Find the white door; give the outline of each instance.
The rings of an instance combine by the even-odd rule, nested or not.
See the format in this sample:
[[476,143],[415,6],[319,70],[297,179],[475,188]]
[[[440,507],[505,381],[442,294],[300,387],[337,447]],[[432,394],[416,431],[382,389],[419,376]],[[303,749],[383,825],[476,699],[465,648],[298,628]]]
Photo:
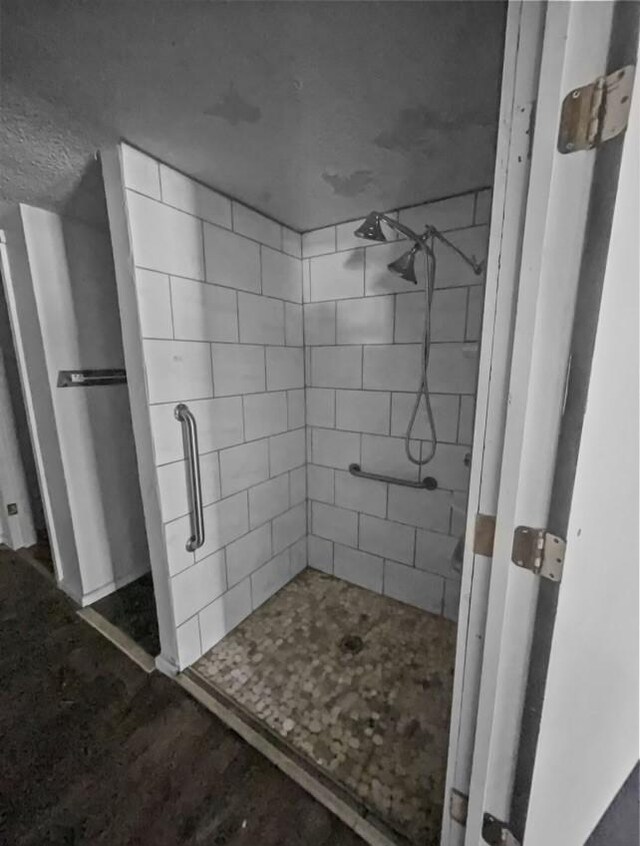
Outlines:
[[[465,844],[484,843],[482,836],[485,814],[509,821],[538,589],[539,577],[511,563],[514,530],[520,525],[546,527],[562,416],[575,305],[596,150],[561,154],[557,148],[562,102],[566,95],[605,73],[614,9],[614,3],[549,3],[546,7],[535,116],[530,176],[518,282],[518,295],[496,518],[496,531],[488,593],[487,612],[474,747],[472,759]],[[532,846],[573,845],[573,840],[531,840]]]
[[[567,552],[559,597],[524,842],[526,846],[584,844],[638,760],[639,668],[638,634],[639,620],[638,472],[640,423],[638,409],[639,265],[638,252],[640,167],[640,99],[636,88],[631,120],[625,141],[586,408],[567,535]],[[637,842],[629,831],[627,843]]]

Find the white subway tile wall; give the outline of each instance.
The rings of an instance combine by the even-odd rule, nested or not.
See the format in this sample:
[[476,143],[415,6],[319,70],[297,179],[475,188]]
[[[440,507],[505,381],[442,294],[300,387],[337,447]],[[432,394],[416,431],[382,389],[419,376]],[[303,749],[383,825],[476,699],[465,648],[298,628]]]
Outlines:
[[[353,477],[348,464],[360,463],[365,470],[416,480],[421,472],[406,456],[404,435],[421,375],[421,343],[425,314],[424,281],[415,286],[388,272],[387,265],[407,248],[388,228],[388,244],[369,244],[352,236],[359,220],[300,235],[123,145],[123,163],[150,416],[181,666],[187,666],[308,565],[437,614],[456,619],[460,577],[451,560],[464,527],[484,286],[484,276],[474,274],[456,255],[437,244],[438,276],[432,309],[429,375],[439,446],[434,460],[421,473],[438,478],[438,490],[429,492]],[[430,222],[478,260],[486,258],[491,191],[486,190],[388,213],[418,230]],[[205,502],[206,544],[194,554],[184,548],[191,529],[182,434],[173,409],[180,400],[188,403],[197,420]],[[427,455],[432,437],[422,402],[410,446],[413,455]]]
[[[143,342],[149,416],[157,469],[157,486],[163,522],[180,665],[188,666],[307,565],[305,382],[303,321],[302,236],[190,179],[138,151],[122,145],[123,165],[140,326]],[[173,413],[177,402],[187,402],[198,424],[206,541],[195,554],[184,547],[192,531],[182,428]]]
[[[307,496],[310,503],[307,545],[309,566],[452,619],[456,619],[460,576],[451,561],[464,529],[485,276],[475,274],[455,254],[437,244],[438,274],[432,305],[429,377],[438,443],[436,457],[421,472],[438,478],[437,491],[419,490],[351,476],[347,466],[358,462],[364,470],[417,481],[420,470],[407,459],[404,437],[421,377],[421,350],[426,304],[423,276],[416,287],[389,272],[386,265],[401,255],[408,246],[387,229],[388,244],[368,244],[352,235],[360,220],[303,234],[303,303],[307,360],[306,419],[308,430]],[[479,260],[486,258],[491,191],[487,189],[399,211],[399,220],[420,232],[427,222],[444,231],[455,244]],[[422,400],[410,445],[413,456],[427,456],[433,439]]]

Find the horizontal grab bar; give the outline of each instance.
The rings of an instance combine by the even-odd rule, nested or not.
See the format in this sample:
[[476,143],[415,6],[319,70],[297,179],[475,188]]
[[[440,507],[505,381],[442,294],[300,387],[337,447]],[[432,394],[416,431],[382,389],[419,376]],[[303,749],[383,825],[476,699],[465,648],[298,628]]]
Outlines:
[[437,480],[433,477],[426,477],[419,481],[412,481],[401,478],[363,471],[358,463],[351,463],[348,468],[351,475],[358,477],[365,478],[398,485],[421,489],[431,490],[435,490],[438,486]]

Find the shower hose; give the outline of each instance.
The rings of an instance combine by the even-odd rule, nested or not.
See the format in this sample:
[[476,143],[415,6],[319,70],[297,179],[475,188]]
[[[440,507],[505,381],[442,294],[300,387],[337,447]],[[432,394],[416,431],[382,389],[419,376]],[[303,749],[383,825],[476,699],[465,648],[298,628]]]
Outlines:
[[[435,285],[436,263],[434,248],[434,236],[428,234],[418,241],[421,248],[425,255],[426,270],[425,275],[425,317],[421,355],[421,381],[415,399],[405,437],[405,452],[410,462],[419,466],[423,466],[429,463],[435,455],[437,444],[437,438],[434,418],[428,384],[428,368],[431,340],[431,309],[434,289]],[[425,405],[431,433],[430,449],[426,457],[420,456],[416,457],[412,454],[411,445],[412,434],[415,427],[420,404],[424,396]]]

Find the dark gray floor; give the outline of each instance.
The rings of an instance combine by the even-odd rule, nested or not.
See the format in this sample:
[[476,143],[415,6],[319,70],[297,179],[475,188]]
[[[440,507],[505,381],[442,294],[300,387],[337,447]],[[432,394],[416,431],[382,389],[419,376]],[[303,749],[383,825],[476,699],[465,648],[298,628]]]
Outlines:
[[160,646],[154,593],[151,574],[149,573],[95,603],[93,609],[137,643],[152,657],[158,656],[160,650]]
[[70,602],[44,577],[11,553],[0,551],[0,736],[2,740],[0,775],[0,843],[12,846],[298,846],[362,846],[362,841],[300,788],[182,691],[175,683],[157,673],[147,675],[104,638],[78,618]]

